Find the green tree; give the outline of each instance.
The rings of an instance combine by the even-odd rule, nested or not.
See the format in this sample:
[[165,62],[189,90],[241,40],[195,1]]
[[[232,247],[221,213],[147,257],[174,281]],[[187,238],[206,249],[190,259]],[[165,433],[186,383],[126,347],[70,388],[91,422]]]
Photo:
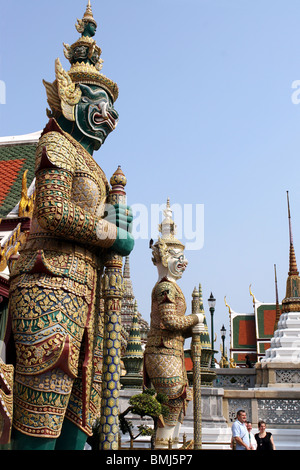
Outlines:
[[[151,449],[154,449],[155,435],[159,420],[163,420],[168,415],[169,411],[166,405],[168,398],[165,394],[159,393],[157,395],[154,389],[145,389],[142,393],[134,395],[130,399],[128,408],[123,412],[119,414],[119,426],[122,433],[125,434],[128,432],[132,441],[136,439],[140,436],[151,436]],[[142,425],[138,426],[138,433],[134,436],[133,429],[133,423],[126,418],[129,413],[138,415],[142,418],[148,416],[153,419],[153,427]],[[100,438],[100,418],[97,418],[94,423],[93,428],[93,435],[86,440],[93,450],[99,450]]]
[[[119,422],[120,428],[123,434],[128,432],[131,440],[134,440],[141,435],[146,436],[151,436],[151,448],[154,449],[155,436],[159,420],[163,420],[169,412],[166,404],[168,400],[167,395],[160,393],[156,394],[155,389],[145,389],[142,393],[132,396],[129,401],[129,407],[124,412],[119,414]],[[141,425],[138,428],[138,434],[134,435],[133,432],[133,425],[126,417],[129,413],[138,415],[142,418],[148,416],[153,419],[154,426],[153,427]]]

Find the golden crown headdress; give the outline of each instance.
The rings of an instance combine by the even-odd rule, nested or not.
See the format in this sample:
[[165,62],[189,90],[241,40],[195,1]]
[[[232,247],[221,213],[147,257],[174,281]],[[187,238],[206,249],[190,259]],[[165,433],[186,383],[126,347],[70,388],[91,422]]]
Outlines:
[[167,260],[169,256],[169,250],[173,248],[178,249],[184,250],[185,246],[175,237],[177,227],[172,217],[172,210],[171,210],[169,198],[167,200],[166,208],[163,213],[165,217],[161,224],[160,223],[158,228],[161,235],[158,240],[155,244],[151,245],[153,252],[153,256],[152,260],[155,265],[160,261],[162,262],[163,266],[167,267]]
[[48,103],[51,109],[48,115],[56,117],[63,113],[66,118],[70,120],[75,120],[75,105],[80,101],[81,95],[81,91],[78,84],[97,85],[106,90],[109,93],[114,103],[118,97],[118,85],[99,72],[102,68],[103,61],[100,57],[102,52],[92,37],[95,31],[87,33],[87,29],[90,23],[96,28],[97,24],[93,16],[91,5],[89,0],[87,7],[82,20],[77,20],[76,28],[82,35],[74,44],[70,45],[64,43],[64,54],[71,64],[71,69],[67,72],[63,69],[59,59],[56,59],[55,66],[56,79],[52,84],[43,80],[44,85],[46,89]]
[[91,22],[97,27],[97,24],[93,16],[90,0],[88,0],[88,2],[85,13],[84,14],[83,19],[79,20],[78,18],[76,28],[79,33],[83,33],[84,29],[86,23]]

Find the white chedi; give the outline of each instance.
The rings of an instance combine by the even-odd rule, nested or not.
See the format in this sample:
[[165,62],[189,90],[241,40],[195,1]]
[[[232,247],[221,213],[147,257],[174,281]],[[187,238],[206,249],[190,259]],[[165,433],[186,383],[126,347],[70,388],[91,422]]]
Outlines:
[[300,311],[296,312],[292,312],[282,313],[278,323],[278,327],[273,336],[270,347],[266,352],[265,357],[261,362],[291,362],[293,363],[300,362]]

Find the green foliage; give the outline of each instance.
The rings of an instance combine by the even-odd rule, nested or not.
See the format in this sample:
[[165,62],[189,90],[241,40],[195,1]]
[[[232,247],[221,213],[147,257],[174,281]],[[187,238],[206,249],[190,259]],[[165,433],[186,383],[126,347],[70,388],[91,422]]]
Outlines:
[[144,425],[140,425],[139,427],[138,425],[139,435],[146,436],[153,436],[155,432],[156,431],[152,428],[148,426]]
[[[120,428],[123,434],[128,432],[133,440],[140,435],[154,436],[158,420],[160,416],[167,416],[169,411],[166,405],[168,398],[165,394],[161,393],[156,394],[155,389],[145,389],[143,393],[132,396],[129,401],[129,406],[126,411],[120,414],[119,417]],[[151,417],[154,422],[154,428],[147,426],[141,424],[138,428],[139,432],[137,436],[133,436],[132,431],[132,423],[124,417],[129,413],[137,414],[142,417],[147,416]]]
[[[168,412],[167,406],[163,406],[168,402],[168,398],[166,394],[162,393],[156,393],[155,389],[150,388],[152,389],[145,389],[142,394],[133,396],[132,399],[136,400],[137,398],[138,402],[143,406],[144,405],[146,406],[145,410],[150,404],[150,407],[157,407],[157,410],[158,414],[155,413],[156,418],[157,417],[161,415],[166,416]],[[143,414],[146,414],[152,417],[154,417],[155,416],[151,414],[146,412]],[[152,398],[147,398],[150,397]]]
[[140,415],[142,417],[147,415],[153,418],[158,418],[162,413],[162,406],[160,402],[154,396],[147,393],[143,393],[141,394],[132,396],[129,401],[132,409],[131,410],[132,413]]

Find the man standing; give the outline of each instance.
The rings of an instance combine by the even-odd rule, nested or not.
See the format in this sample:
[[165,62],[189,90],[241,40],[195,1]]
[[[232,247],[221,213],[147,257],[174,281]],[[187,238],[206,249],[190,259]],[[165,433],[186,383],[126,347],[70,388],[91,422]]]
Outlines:
[[239,410],[237,413],[237,418],[235,422],[233,423],[232,428],[232,436],[236,443],[236,450],[250,450],[249,434],[246,425],[246,412],[243,410]]

